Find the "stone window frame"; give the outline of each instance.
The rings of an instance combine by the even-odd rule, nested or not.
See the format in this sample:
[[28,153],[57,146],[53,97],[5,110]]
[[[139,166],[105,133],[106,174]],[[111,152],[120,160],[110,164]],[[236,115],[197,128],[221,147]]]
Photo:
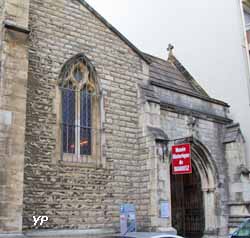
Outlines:
[[[103,133],[102,123],[104,120],[103,99],[102,92],[95,68],[90,61],[84,54],[80,53],[70,59],[66,62],[62,68],[58,79],[56,83],[55,107],[56,115],[56,142],[55,155],[53,160],[56,164],[56,162],[65,163],[68,165],[74,165],[88,167],[105,167],[105,160],[104,156],[102,156],[105,143],[105,139]],[[82,155],[63,153],[62,136],[62,95],[60,87],[68,80],[72,80],[70,81],[76,86],[77,90],[81,90],[83,87],[87,87],[89,91],[90,90],[96,90],[92,97],[92,120],[91,147],[92,155]],[[72,73],[75,67],[79,66],[80,63],[84,69],[85,81],[78,82],[74,79],[72,79]]]

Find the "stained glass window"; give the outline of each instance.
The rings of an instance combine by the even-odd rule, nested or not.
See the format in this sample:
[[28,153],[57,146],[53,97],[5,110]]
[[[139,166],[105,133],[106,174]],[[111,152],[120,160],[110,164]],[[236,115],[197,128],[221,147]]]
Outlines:
[[86,87],[85,89],[81,91],[80,110],[80,154],[83,155],[90,155],[91,153],[91,113],[92,109],[91,94],[87,91]]
[[66,88],[62,88],[62,116],[63,138],[63,152],[66,153],[75,153],[75,103],[75,92],[70,86]]
[[78,66],[74,69],[74,78],[78,81],[84,80],[83,79],[83,72],[82,67]]
[[[93,120],[93,108],[96,103],[97,98],[95,89],[94,73],[86,70],[92,69],[93,67],[89,65],[87,66],[80,62],[76,62],[76,63],[64,68],[64,72],[61,77],[62,77],[61,89],[62,101],[62,149],[64,154],[71,154],[72,161],[83,161],[84,156],[88,156],[93,155],[92,150],[92,143],[96,141],[96,131],[93,130],[93,124],[96,125],[97,121]],[[69,156],[65,155],[66,160],[68,160]]]

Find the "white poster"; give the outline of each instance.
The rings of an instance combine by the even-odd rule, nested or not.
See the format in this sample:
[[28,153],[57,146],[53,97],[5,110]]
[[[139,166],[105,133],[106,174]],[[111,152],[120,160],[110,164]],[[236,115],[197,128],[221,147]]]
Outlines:
[[169,205],[168,201],[161,201],[160,208],[160,217],[163,218],[169,218]]

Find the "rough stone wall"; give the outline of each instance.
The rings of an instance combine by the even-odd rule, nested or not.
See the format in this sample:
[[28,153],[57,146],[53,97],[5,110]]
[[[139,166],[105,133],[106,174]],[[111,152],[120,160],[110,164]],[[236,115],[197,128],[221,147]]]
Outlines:
[[[147,185],[147,190],[144,192],[148,191],[149,200],[145,200],[145,205],[148,206],[149,211],[147,216],[151,231],[171,231],[171,219],[160,218],[160,201],[164,200],[170,202],[170,196],[169,183],[165,183],[169,178],[169,167],[168,163],[159,160],[159,157],[156,153],[156,137],[149,132],[148,127],[149,126],[156,128],[161,128],[160,117],[160,105],[153,103],[149,103],[145,101],[142,92],[140,103],[140,124],[143,129],[143,131],[140,136],[140,158],[146,160],[146,166],[144,170],[144,177],[145,185]],[[145,77],[145,82],[147,80]]]
[[230,212],[229,223],[230,232],[233,232],[245,219],[245,218],[250,216],[250,193],[249,189],[250,183],[250,174],[247,168],[247,165],[245,160],[244,145],[243,139],[241,135],[239,135],[236,141],[229,143],[225,144],[225,151],[227,163],[228,172],[229,176],[229,208]]
[[29,17],[29,0],[24,0],[20,1],[14,0],[5,0],[5,11],[6,15],[5,16],[5,20],[9,20],[14,23],[18,26],[22,27],[27,28],[28,21]]
[[23,28],[27,28],[28,20],[28,12],[29,0],[20,1],[16,0],[6,0],[0,2],[1,22],[1,68],[0,91],[0,233],[9,232],[17,233],[22,231],[23,183],[24,153],[24,133],[26,109],[26,90],[28,66],[27,41],[27,35],[4,27],[3,20],[10,20],[12,25],[18,26]]
[[[123,202],[131,202],[136,205],[138,226],[145,226],[147,211],[147,191],[142,171],[145,167],[145,159],[139,159],[138,144],[138,135],[139,135],[137,102],[138,94],[137,86],[139,78],[143,78],[142,61],[125,43],[105,26],[76,0],[61,0],[57,1],[47,0],[31,0],[30,7],[30,26],[29,70],[27,108],[25,159],[24,189],[24,212],[23,217],[24,229],[33,228],[32,216],[45,215],[49,216],[49,220],[42,228],[99,228],[108,227],[117,228],[119,224],[119,205]],[[79,52],[86,54],[94,64],[103,88],[105,119],[104,123],[106,142],[105,154],[107,163],[105,168],[89,168],[79,164],[71,165],[57,161],[52,163],[55,146],[56,112],[54,106],[54,101],[56,89],[56,82],[61,68],[64,62]]]
[[[239,136],[238,141],[226,144],[226,158],[228,166],[228,170],[230,185],[230,201],[242,202],[246,201],[248,202],[250,201],[249,180],[249,171],[247,171],[246,161],[244,160],[245,156],[243,145],[244,145],[243,139]],[[245,170],[246,172],[243,171]]]
[[[1,26],[2,26],[4,17],[3,11],[4,13],[4,6],[5,2],[4,0],[0,0],[0,20]],[[0,54],[2,51],[2,35],[1,33],[0,36]],[[0,65],[1,66],[2,59],[1,57],[0,60]],[[4,27],[2,27],[1,28],[1,32],[2,34],[3,28]],[[0,78],[1,76],[2,78],[1,74],[1,72],[0,70]],[[0,68],[1,71],[1,68],[1,67]]]
[[0,0],[0,13],[1,17],[2,17],[4,5],[4,0]]

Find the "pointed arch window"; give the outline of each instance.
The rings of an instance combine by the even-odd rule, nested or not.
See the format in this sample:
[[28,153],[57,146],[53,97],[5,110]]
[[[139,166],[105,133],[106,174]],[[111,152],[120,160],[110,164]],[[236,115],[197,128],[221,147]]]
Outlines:
[[98,148],[100,137],[99,116],[99,91],[96,82],[96,74],[93,67],[84,56],[76,57],[65,64],[61,72],[59,85],[61,96],[61,148],[64,161],[65,160],[75,162],[81,162],[88,157],[93,158],[98,155]]

